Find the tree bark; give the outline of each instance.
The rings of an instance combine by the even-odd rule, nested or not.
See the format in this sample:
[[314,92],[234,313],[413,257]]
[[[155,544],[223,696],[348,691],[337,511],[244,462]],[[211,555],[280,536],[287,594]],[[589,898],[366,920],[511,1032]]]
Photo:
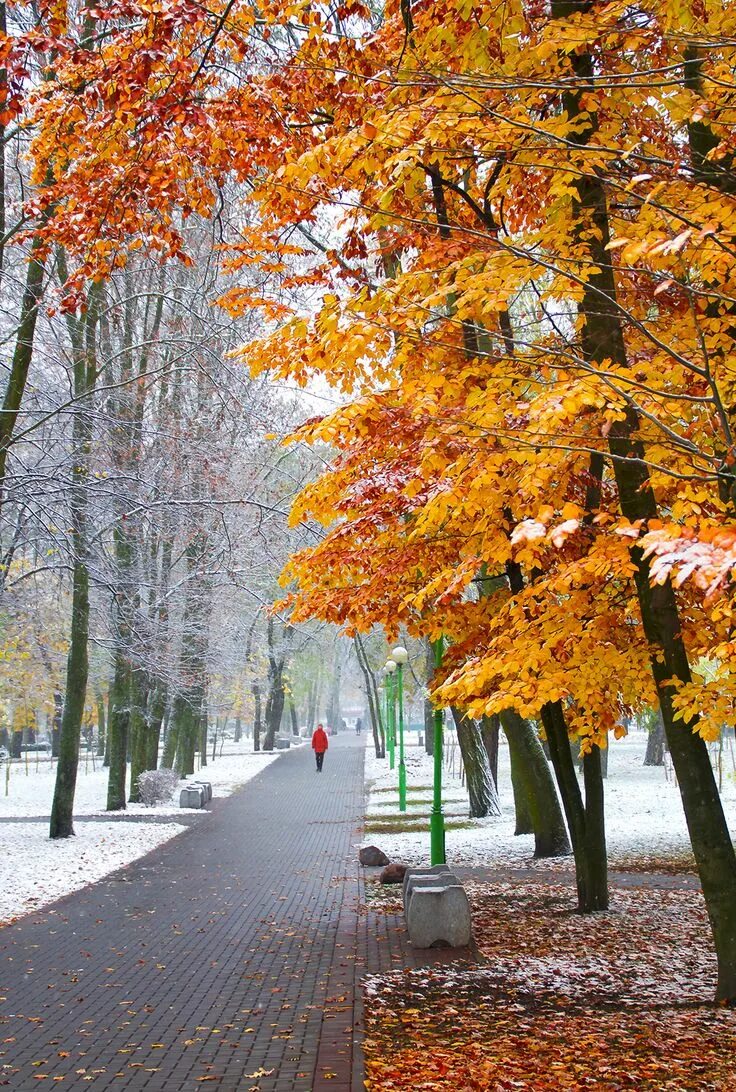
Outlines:
[[488,756],[490,770],[496,790],[498,790],[498,765],[499,743],[500,721],[498,715],[481,718],[480,725],[483,742]]
[[385,758],[385,738],[380,699],[375,682],[375,678],[371,669],[360,634],[356,634],[355,639],[356,657],[364,679],[369,708],[375,753],[378,758]]
[[[74,553],[71,633],[67,664],[65,698],[61,723],[56,780],[50,819],[50,836],[53,840],[73,836],[73,809],[80,750],[80,743],[88,680],[89,592],[87,525],[88,492],[87,485],[87,466],[91,445],[92,429],[90,407],[84,402],[94,390],[96,379],[96,359],[97,289],[93,288],[89,293],[87,314],[83,321],[68,315],[67,322],[73,349],[74,393],[77,404],[72,425],[72,452],[73,466],[70,502],[73,546]],[[62,254],[59,265],[64,269]]]
[[664,765],[664,757],[666,746],[664,723],[660,712],[658,712],[654,725],[649,729],[646,751],[643,766],[656,766],[660,767]]
[[148,728],[145,705],[146,692],[144,682],[144,673],[139,669],[134,669],[131,674],[130,699],[130,718],[129,723],[131,762],[130,777],[130,789],[129,802],[140,802],[140,792],[138,782],[140,775],[150,768],[147,764],[149,751]]
[[513,710],[505,710],[499,717],[509,745],[517,823],[515,834],[535,833],[535,857],[552,857],[568,855],[571,850],[564,819],[554,782],[537,733],[532,725]]
[[131,672],[125,649],[118,644],[116,655],[113,681],[110,692],[110,711],[108,719],[109,750],[110,754],[108,780],[107,811],[123,810],[126,806],[126,790],[128,735],[130,716],[130,700]]
[[[697,718],[676,721],[672,700],[672,680],[686,685],[692,678],[683,638],[676,597],[671,582],[651,586],[649,562],[636,544],[631,548],[635,582],[645,635],[651,649],[651,665],[658,692],[668,747],[671,755],[711,925],[718,961],[717,1000],[736,1003],[736,859],[705,742],[697,733]],[[583,317],[582,346],[584,358],[601,368],[606,360],[624,369],[628,362],[609,247],[610,231],[606,193],[598,175],[584,175],[577,183],[577,205],[591,269],[579,307]],[[638,413],[629,405],[624,419],[613,424],[608,439],[621,511],[629,521],[644,527],[659,514],[639,433]],[[598,125],[588,103],[583,106],[581,96],[593,93],[593,63],[589,52],[581,52],[570,57],[577,78],[575,90],[563,94],[563,106],[570,120],[584,116],[587,122],[574,137],[574,142],[586,145]],[[584,9],[583,0],[552,0],[552,18],[563,18]]]
[[254,727],[253,729],[254,751],[257,752],[261,749],[260,743],[261,731],[261,693],[259,684],[253,684],[252,690],[254,698]]
[[466,776],[470,800],[470,817],[477,818],[501,814],[500,802],[497,795],[479,725],[457,708],[453,707],[452,712],[455,723]]
[[290,692],[288,699],[288,705],[291,724],[291,730],[294,737],[299,737],[299,727],[297,709],[292,695]]

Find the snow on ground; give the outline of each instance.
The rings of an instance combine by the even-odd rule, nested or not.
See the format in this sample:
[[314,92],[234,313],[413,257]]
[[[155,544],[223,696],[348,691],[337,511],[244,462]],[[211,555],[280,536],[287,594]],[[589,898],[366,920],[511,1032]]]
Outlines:
[[[607,838],[610,865],[617,868],[679,866],[691,860],[689,841],[678,789],[671,768],[643,767],[647,736],[642,732],[633,732],[623,740],[611,742],[608,777],[605,782]],[[468,820],[468,795],[460,779],[457,746],[454,750],[454,773],[446,764],[443,774],[443,789],[447,858],[454,866],[572,868],[571,858],[533,861],[534,840],[531,835],[514,836],[514,813],[508,749],[501,734],[499,758],[499,791],[502,808],[502,816],[477,820]],[[406,753],[407,783],[409,789],[421,787],[421,792],[409,792],[407,813],[396,834],[398,811],[397,771],[389,771],[388,760],[377,760],[369,739],[366,755],[366,780],[369,794],[364,844],[376,844],[392,859],[414,864],[429,864],[428,818],[432,799],[432,759],[410,738]],[[730,741],[723,752],[722,799],[731,830],[736,832],[736,756]],[[447,755],[453,755],[451,735]]]
[[[0,821],[6,817],[49,817],[56,775],[56,762],[44,758],[36,764],[35,755],[30,758],[27,770],[23,760],[11,764],[10,777],[6,780],[7,766],[0,764]],[[214,797],[228,796],[239,786],[248,782],[283,752],[254,753],[247,749],[251,744],[226,744],[226,752],[195,772],[194,778],[211,782]],[[106,802],[108,770],[102,767],[100,758],[96,758],[94,770],[91,757],[80,762],[75,797],[75,815],[106,814]],[[178,815],[182,810],[174,802],[149,809],[142,804],[128,804],[126,813],[134,815]],[[187,782],[181,782],[173,794],[173,802],[178,799],[179,787]]]
[[0,823],[0,858],[8,869],[8,879],[0,888],[0,923],[6,924],[22,914],[38,909],[61,897],[96,881],[139,858],[163,842],[187,829],[179,823],[85,822],[76,824],[74,838],[50,841],[46,823]]
[[[179,787],[175,790],[172,803],[149,808],[141,804],[128,804],[126,811],[115,813],[117,819],[111,823],[105,810],[108,771],[90,757],[80,763],[75,798],[75,817],[99,817],[99,821],[83,820],[75,824],[75,838],[53,841],[47,836],[57,763],[32,755],[29,760],[11,764],[9,779],[6,766],[0,764],[0,869],[7,876],[0,888],[0,925],[100,879],[135,860],[187,828],[175,818],[186,815],[188,822],[197,821],[202,813],[177,807]],[[226,744],[224,753],[196,772],[194,777],[212,782],[214,797],[226,797],[248,782],[285,751],[252,753],[250,743]]]

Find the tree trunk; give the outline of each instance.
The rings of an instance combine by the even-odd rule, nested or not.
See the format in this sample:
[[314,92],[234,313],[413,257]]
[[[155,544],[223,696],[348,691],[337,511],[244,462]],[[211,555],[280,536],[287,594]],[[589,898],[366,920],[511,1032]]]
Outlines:
[[104,696],[98,687],[95,692],[96,696],[96,702],[98,726],[97,751],[98,757],[104,757],[106,749],[106,717]]
[[240,743],[242,736],[242,724],[241,717],[237,716],[235,719],[234,734],[234,743]]
[[290,692],[288,700],[288,703],[292,735],[298,738],[299,736],[299,728],[297,711],[292,694]]
[[664,723],[662,718],[661,711],[657,710],[656,718],[655,722],[648,735],[647,746],[644,761],[644,766],[663,766],[666,746]]
[[532,725],[513,710],[505,710],[499,717],[509,745],[517,820],[516,834],[533,832],[535,836],[535,857],[550,857],[568,855],[571,850],[564,819],[553,779],[537,733]]
[[575,861],[579,911],[585,913],[608,909],[607,864],[602,780],[599,749],[594,747],[584,760],[585,803],[582,797],[575,770],[563,711],[559,702],[545,704],[541,712],[553,765],[570,833]]
[[146,766],[147,770],[155,770],[158,765],[158,754],[163,722],[165,714],[167,701],[167,685],[160,681],[156,686],[151,696],[147,732],[147,743]]
[[[96,360],[97,288],[89,292],[87,313],[83,321],[67,315],[67,323],[73,348],[74,392],[77,403],[72,426],[72,450],[73,466],[70,505],[74,555],[71,634],[67,663],[65,698],[61,724],[55,788],[50,819],[50,838],[55,839],[73,836],[73,810],[88,678],[89,592],[87,527],[88,492],[87,487],[87,464],[90,452],[92,431],[90,407],[83,402],[94,390],[96,379]],[[43,273],[41,265],[38,284],[39,294]],[[1,476],[5,471],[4,447]],[[62,253],[59,264],[64,269]],[[6,425],[2,424],[0,432],[4,432]]]
[[[5,498],[5,483],[8,452],[12,441],[24,394],[32,357],[38,313],[43,290],[46,242],[41,240],[37,236],[32,243],[30,260],[26,268],[26,279],[21,305],[19,325],[0,417],[0,514]],[[50,204],[40,217],[39,228],[44,228],[53,214],[54,206]]]
[[114,676],[110,692],[110,714],[108,718],[108,730],[110,755],[108,780],[107,811],[114,811],[126,809],[126,792],[128,733],[130,718],[130,698],[131,676],[130,668],[124,649],[117,647]]
[[480,725],[483,742],[488,756],[489,764],[494,784],[498,791],[498,763],[499,743],[500,721],[498,715],[481,718]]
[[380,699],[373,675],[360,634],[356,634],[355,641],[356,657],[364,679],[369,708],[375,753],[377,758],[385,758],[385,734],[382,719]]
[[515,817],[515,836],[534,833],[534,826],[530,809],[529,790],[523,769],[526,758],[515,733],[507,733],[510,759],[512,788],[514,797]]
[[256,752],[260,751],[261,721],[261,697],[260,686],[257,684],[253,684],[252,690],[254,698],[254,726],[253,730],[254,750]]
[[63,713],[63,698],[61,693],[57,691],[53,695],[54,707],[54,711],[52,725],[51,744],[52,742],[52,757],[58,757],[59,753],[60,741],[61,725]]
[[[200,716],[199,747],[200,755],[200,766],[207,766],[208,760],[207,752],[208,734],[209,719],[207,702],[203,700]],[[217,728],[216,726],[213,753],[213,761],[215,761],[217,740]]]
[[327,723],[335,732],[339,731],[341,718],[340,705],[341,677],[341,654],[340,645],[338,644],[335,649],[333,672],[330,684],[330,694],[327,712]]
[[[668,748],[671,755],[711,925],[718,961],[717,1000],[736,1003],[736,858],[705,742],[697,733],[697,717],[676,721],[672,700],[672,680],[686,684],[692,681],[674,589],[669,581],[651,587],[650,564],[636,544],[630,551],[635,570],[635,581],[645,635],[651,649],[651,667],[658,691]],[[586,175],[577,182],[577,206],[584,228],[591,271],[579,307],[584,323],[582,333],[583,356],[598,368],[610,360],[614,367],[627,368],[628,363],[609,248],[610,232],[606,194],[598,175]],[[630,522],[645,527],[660,516],[639,436],[639,418],[635,410],[628,406],[624,419],[613,423],[608,439],[621,511]],[[580,99],[592,89],[593,65],[588,51],[570,57],[577,79],[576,90],[563,95],[563,105],[570,120],[583,116],[588,120],[574,139],[583,146],[588,143],[596,128],[596,117]],[[583,9],[582,0],[552,0],[552,18],[562,18]]]
[[283,653],[277,657],[274,640],[274,625],[273,618],[269,617],[267,628],[267,635],[269,662],[269,690],[267,698],[265,715],[266,729],[264,740],[264,750],[271,751],[274,747],[276,734],[279,730],[284,709],[285,701],[284,675],[285,657]]
[[[434,752],[435,711],[430,699],[427,695],[423,704],[423,713],[425,736],[425,753],[431,756]],[[427,687],[432,680],[435,668],[435,654],[431,640],[425,639],[425,664]]]
[[129,802],[140,802],[140,792],[138,781],[140,775],[150,768],[147,764],[149,751],[148,728],[145,706],[144,674],[139,668],[131,673],[130,702],[130,718],[129,723],[131,762]]
[[177,696],[173,702],[169,714],[169,719],[167,727],[161,759],[161,768],[174,769],[178,743],[178,723],[176,715]]
[[60,745],[50,823],[50,835],[51,839],[64,838],[74,835],[73,822],[73,808],[79,757],[81,729],[85,703],[88,671],[89,593],[89,579],[85,560],[79,556],[74,565],[73,586],[72,621],[66,676],[66,689],[60,736]]
[[477,723],[454,706],[452,712],[457,730],[458,741],[463,760],[470,800],[470,818],[477,818],[501,814],[500,805],[491,774],[487,753],[484,746],[480,728]]

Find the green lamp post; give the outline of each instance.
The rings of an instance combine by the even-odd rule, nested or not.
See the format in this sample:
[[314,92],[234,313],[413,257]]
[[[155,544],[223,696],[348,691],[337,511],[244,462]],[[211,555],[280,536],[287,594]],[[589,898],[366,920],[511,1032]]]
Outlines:
[[404,719],[403,696],[403,667],[408,659],[407,649],[400,645],[392,650],[391,659],[397,666],[398,700],[399,726],[399,808],[401,812],[407,811],[406,792],[406,772],[404,756]]
[[[433,795],[433,802],[430,820],[430,853],[431,865],[446,864],[445,829],[442,801],[443,724],[443,710],[435,707],[434,714],[434,735],[433,758],[434,762]],[[433,643],[435,670],[440,669],[443,653],[443,638],[441,637]]]
[[397,663],[392,659],[388,659],[384,667],[386,682],[387,710],[387,725],[389,760],[389,769],[395,769],[395,744],[396,730],[395,690],[393,674],[397,668]]

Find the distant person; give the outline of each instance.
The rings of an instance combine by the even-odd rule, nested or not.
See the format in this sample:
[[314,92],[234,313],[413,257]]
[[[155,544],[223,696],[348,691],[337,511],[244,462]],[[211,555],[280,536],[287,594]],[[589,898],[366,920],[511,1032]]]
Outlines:
[[362,721],[359,716],[356,721],[355,725],[356,735],[360,736],[362,729]]
[[311,746],[315,753],[317,772],[322,772],[324,757],[329,745],[327,736],[321,723],[319,723],[312,737]]

